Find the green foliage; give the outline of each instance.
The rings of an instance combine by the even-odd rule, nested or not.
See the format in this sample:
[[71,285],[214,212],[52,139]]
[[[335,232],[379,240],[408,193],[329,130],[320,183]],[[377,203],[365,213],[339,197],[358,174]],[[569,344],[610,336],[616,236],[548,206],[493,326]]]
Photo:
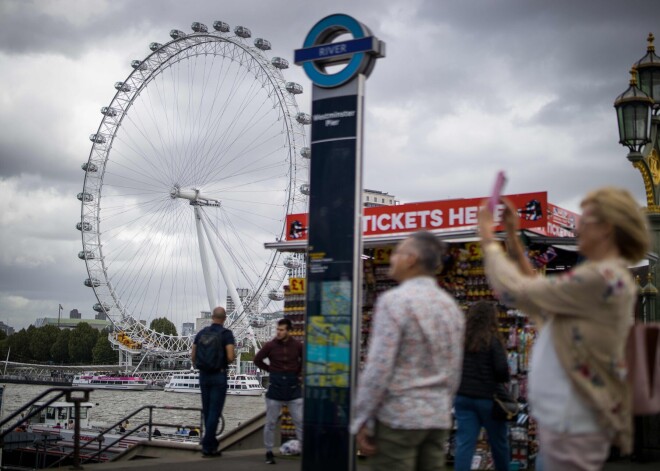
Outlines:
[[70,330],[64,329],[59,332],[57,337],[50,350],[51,357],[55,363],[65,364],[69,362],[69,346]]
[[32,360],[36,362],[47,362],[52,360],[51,352],[51,348],[58,338],[59,330],[55,325],[48,325],[37,329],[36,327],[33,331],[28,331],[29,339],[29,343]]
[[117,363],[118,358],[118,354],[113,350],[110,342],[107,337],[107,332],[104,336],[103,332],[98,338],[97,342],[92,350],[93,362],[95,364],[99,364],[106,365],[110,364]]
[[93,348],[96,344],[98,338],[99,332],[95,329],[85,322],[80,322],[72,331],[68,342],[69,360],[71,363],[86,364],[90,364],[93,358],[92,351]]
[[[10,361],[29,362],[32,358],[30,348],[29,335],[25,328],[20,330],[20,331],[8,337],[7,342],[8,349],[10,350]],[[34,332],[34,327],[30,332]]]
[[154,331],[162,333],[166,335],[171,335],[175,336],[178,335],[175,325],[171,321],[164,317],[160,318],[153,319],[150,325],[150,329],[154,330]]

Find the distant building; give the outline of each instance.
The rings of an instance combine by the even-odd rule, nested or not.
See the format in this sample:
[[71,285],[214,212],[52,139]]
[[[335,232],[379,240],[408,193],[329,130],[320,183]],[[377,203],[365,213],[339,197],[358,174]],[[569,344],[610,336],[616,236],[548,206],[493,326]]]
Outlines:
[[102,320],[106,321],[108,320],[107,315],[105,312],[98,312],[95,316],[95,320]]
[[0,331],[3,331],[7,336],[12,335],[15,333],[15,329],[14,328],[7,325],[3,322],[0,321]]
[[92,327],[100,331],[106,328],[110,328],[112,326],[111,322],[107,320],[91,319],[62,319],[47,317],[35,320],[34,326],[38,328],[48,325],[52,325],[60,328],[61,329],[73,329],[80,323],[84,322],[88,324]]
[[[238,295],[240,300],[244,306],[247,300],[248,305],[244,307],[251,315],[255,315],[259,314],[260,310],[258,299],[253,300],[251,301],[248,299],[250,290],[246,288],[237,288]],[[235,311],[237,307],[234,303],[229,293],[228,292],[226,300],[226,311],[228,315]]]
[[181,335],[183,336],[187,336],[191,335],[195,333],[195,323],[187,322],[186,322],[182,324]]
[[208,326],[212,323],[211,320],[211,311],[201,311],[201,317],[195,319],[195,332],[197,332],[204,328],[204,327]]
[[69,319],[81,319],[82,317],[81,313],[76,309],[74,309],[70,311]]
[[370,207],[387,206],[398,205],[399,203],[395,196],[388,194],[388,193],[375,190],[363,189],[363,207]]

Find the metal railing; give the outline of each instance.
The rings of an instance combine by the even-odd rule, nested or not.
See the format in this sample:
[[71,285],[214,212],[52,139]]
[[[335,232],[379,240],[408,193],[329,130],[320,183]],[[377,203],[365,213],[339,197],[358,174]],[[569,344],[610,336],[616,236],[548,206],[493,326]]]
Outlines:
[[[34,399],[26,404],[21,408],[0,422],[0,445],[4,445],[4,437],[33,416],[39,414],[52,403],[64,397],[66,402],[74,403],[74,431],[73,469],[82,469],[80,465],[80,444],[77,438],[80,437],[80,406],[81,402],[88,402],[90,393],[94,389],[88,388],[69,387],[71,388],[49,388]],[[21,415],[28,409],[35,405],[43,399],[44,403],[34,409],[27,415]],[[19,416],[19,420],[4,430],[5,426]],[[55,395],[47,400],[44,399],[53,392]]]
[[[201,408],[195,407],[171,406],[158,406],[152,405],[142,406],[113,424],[98,432],[95,439],[87,441],[81,445],[80,420],[80,403],[89,401],[89,394],[95,389],[76,387],[50,388],[0,422],[0,445],[3,445],[5,436],[56,401],[64,397],[66,402],[73,403],[75,408],[73,446],[73,450],[52,463],[47,467],[52,467],[63,464],[66,460],[72,459],[72,469],[83,469],[81,463],[93,461],[100,462],[103,454],[123,440],[128,437],[141,432],[143,428],[147,428],[147,440],[151,441],[154,437],[153,432],[156,427],[182,427],[181,423],[154,422],[154,410],[185,411],[200,412],[200,422],[199,427],[200,433],[199,440],[203,436],[204,426],[203,412]],[[104,445],[106,435],[113,432],[131,419],[148,409],[148,419],[125,431],[118,438],[114,438]],[[221,416],[216,434],[218,437],[224,430],[224,417]],[[43,399],[44,403],[30,411],[28,415],[23,414]],[[91,455],[81,456],[83,450],[91,452],[95,451]],[[16,422],[7,427],[5,427],[17,418]],[[92,444],[99,448],[92,450]],[[51,393],[55,395],[46,400]]]

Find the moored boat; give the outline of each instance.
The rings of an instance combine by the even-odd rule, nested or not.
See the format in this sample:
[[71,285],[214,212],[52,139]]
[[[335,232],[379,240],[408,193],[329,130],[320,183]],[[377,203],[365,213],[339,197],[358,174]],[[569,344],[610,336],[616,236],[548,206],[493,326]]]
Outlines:
[[[227,395],[249,396],[261,396],[265,391],[256,376],[239,374],[240,375],[230,375],[227,382],[228,384]],[[165,391],[169,392],[186,393],[194,393],[201,394],[199,383],[199,373],[196,371],[190,371],[172,375],[172,376],[165,387]]]
[[92,373],[83,373],[81,374],[76,374],[72,382],[72,386],[86,386],[98,389],[129,390],[145,390],[149,383],[140,377],[132,376],[121,376],[107,375]]

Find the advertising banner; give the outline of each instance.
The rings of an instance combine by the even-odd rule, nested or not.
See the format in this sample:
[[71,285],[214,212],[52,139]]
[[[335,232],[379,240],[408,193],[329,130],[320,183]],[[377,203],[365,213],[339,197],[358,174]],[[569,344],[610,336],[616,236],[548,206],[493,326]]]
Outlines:
[[[419,230],[454,230],[476,226],[479,209],[485,198],[477,198],[413,203],[401,205],[364,208],[363,218],[363,236],[412,232]],[[505,196],[511,200],[518,210],[520,218],[520,225],[521,229],[545,228],[548,221],[547,192],[525,193]],[[308,215],[304,213],[287,215],[287,228],[286,240],[294,240],[307,239],[308,225]],[[496,220],[500,220],[504,205],[499,205],[496,210]],[[336,233],[332,227],[327,227],[328,233]]]

